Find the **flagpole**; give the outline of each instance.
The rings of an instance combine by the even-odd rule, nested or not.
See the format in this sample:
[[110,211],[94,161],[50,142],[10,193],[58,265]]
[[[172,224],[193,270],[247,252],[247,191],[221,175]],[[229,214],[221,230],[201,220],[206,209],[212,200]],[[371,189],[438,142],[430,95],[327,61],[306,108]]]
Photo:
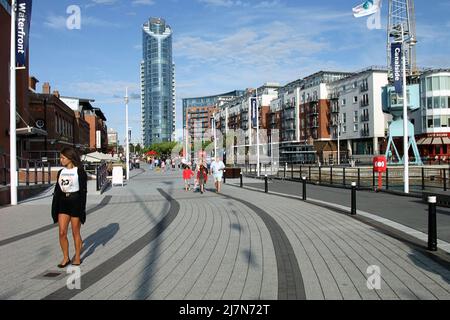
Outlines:
[[125,104],[126,102],[126,180],[128,181],[130,177],[129,176],[129,152],[129,136],[128,117],[128,105],[129,101],[128,94],[128,86],[126,89]]
[[16,23],[16,0],[11,0],[11,30],[10,65],[10,189],[11,205],[17,205],[17,187],[18,183],[17,174],[17,162],[16,155],[17,157],[16,134],[16,45],[15,40],[16,26],[15,21]]

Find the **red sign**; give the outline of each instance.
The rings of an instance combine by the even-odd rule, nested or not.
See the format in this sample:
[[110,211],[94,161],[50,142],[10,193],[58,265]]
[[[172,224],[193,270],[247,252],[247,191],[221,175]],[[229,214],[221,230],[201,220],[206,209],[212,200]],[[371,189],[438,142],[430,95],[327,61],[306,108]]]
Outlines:
[[386,172],[387,166],[387,161],[385,156],[378,156],[373,158],[373,167],[375,172],[382,173]]

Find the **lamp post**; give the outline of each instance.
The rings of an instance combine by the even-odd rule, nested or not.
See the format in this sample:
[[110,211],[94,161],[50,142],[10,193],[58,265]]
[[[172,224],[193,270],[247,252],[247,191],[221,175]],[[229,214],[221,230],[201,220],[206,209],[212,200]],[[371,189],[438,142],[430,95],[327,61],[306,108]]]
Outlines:
[[340,136],[341,118],[340,113],[338,113],[338,120],[337,137],[337,164],[340,165]]
[[11,32],[10,55],[10,125],[10,191],[11,205],[13,206],[17,205],[17,192],[18,178],[16,173],[17,169],[17,164],[16,155],[17,151],[16,142],[16,51],[15,35],[16,31],[16,0],[11,0]]
[[406,71],[406,61],[405,50],[404,35],[404,31],[403,24],[401,24],[401,32],[402,54],[402,62],[403,84],[403,91],[402,89],[403,97],[403,116],[404,138],[403,144],[404,152],[404,193],[409,193],[409,157],[408,159],[409,152],[408,129],[407,100],[407,94]]
[[129,180],[129,138],[128,118],[128,104],[129,100],[128,93],[128,86],[126,89],[125,103],[126,105],[126,180]]

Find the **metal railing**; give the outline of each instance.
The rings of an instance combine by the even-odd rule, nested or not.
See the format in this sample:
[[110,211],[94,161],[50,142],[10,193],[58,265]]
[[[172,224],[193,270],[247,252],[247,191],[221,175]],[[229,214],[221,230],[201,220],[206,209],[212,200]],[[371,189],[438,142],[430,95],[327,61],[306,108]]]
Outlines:
[[[32,184],[36,185],[41,184],[52,184],[52,167],[50,162],[44,162],[40,160],[22,158],[18,157],[16,161],[17,161],[17,165],[18,185],[24,185],[29,186]],[[2,154],[0,157],[0,185],[6,186],[10,184],[10,156],[6,154]]]
[[[260,176],[267,175],[272,178],[277,178],[297,181],[301,181],[302,177],[306,177],[309,183],[314,183],[324,185],[330,185],[338,187],[346,187],[350,188],[352,180],[356,182],[359,189],[373,189],[377,188],[378,182],[378,173],[374,172],[372,167],[325,166],[289,164],[286,163],[279,166],[273,166],[269,164],[260,164]],[[411,191],[419,193],[426,190],[433,191],[448,191],[450,188],[450,166],[411,166],[409,172],[409,181]],[[403,177],[403,167],[399,166],[390,166],[382,176],[382,190],[402,191],[404,186]],[[241,166],[245,175],[253,176],[257,174],[256,168],[256,164],[247,164]]]

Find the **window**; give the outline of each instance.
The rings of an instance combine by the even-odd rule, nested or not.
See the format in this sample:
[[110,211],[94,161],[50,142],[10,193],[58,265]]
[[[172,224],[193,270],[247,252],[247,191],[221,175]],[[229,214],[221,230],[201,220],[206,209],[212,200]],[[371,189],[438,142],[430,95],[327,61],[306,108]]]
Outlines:
[[357,82],[356,80],[353,84],[353,88],[357,88]]
[[356,122],[358,122],[358,111],[354,111],[354,117],[353,121]]
[[435,119],[434,117],[434,127],[437,128],[441,127],[441,121],[440,117],[436,117]]
[[354,125],[354,132],[357,132],[358,130],[358,125],[356,122]]
[[427,79],[426,77],[426,82],[427,86],[426,90],[428,91],[432,91],[433,89],[432,83],[432,79],[433,78],[429,77]]
[[433,119],[429,117],[427,117],[427,128],[433,128]]
[[358,101],[358,97],[356,96],[354,96],[353,101],[353,103],[357,103]]
[[433,91],[440,90],[440,88],[439,77],[432,77],[432,83]]
[[343,99],[342,102],[342,106],[345,106],[346,104],[346,99]]
[[343,113],[343,123],[346,123],[346,113]]
[[348,126],[344,125],[342,127],[342,133],[346,133],[346,129],[347,127]]
[[433,108],[436,109],[440,108],[440,97],[434,97],[433,100]]
[[427,109],[431,109],[433,108],[432,103],[432,97],[428,97],[427,100]]

